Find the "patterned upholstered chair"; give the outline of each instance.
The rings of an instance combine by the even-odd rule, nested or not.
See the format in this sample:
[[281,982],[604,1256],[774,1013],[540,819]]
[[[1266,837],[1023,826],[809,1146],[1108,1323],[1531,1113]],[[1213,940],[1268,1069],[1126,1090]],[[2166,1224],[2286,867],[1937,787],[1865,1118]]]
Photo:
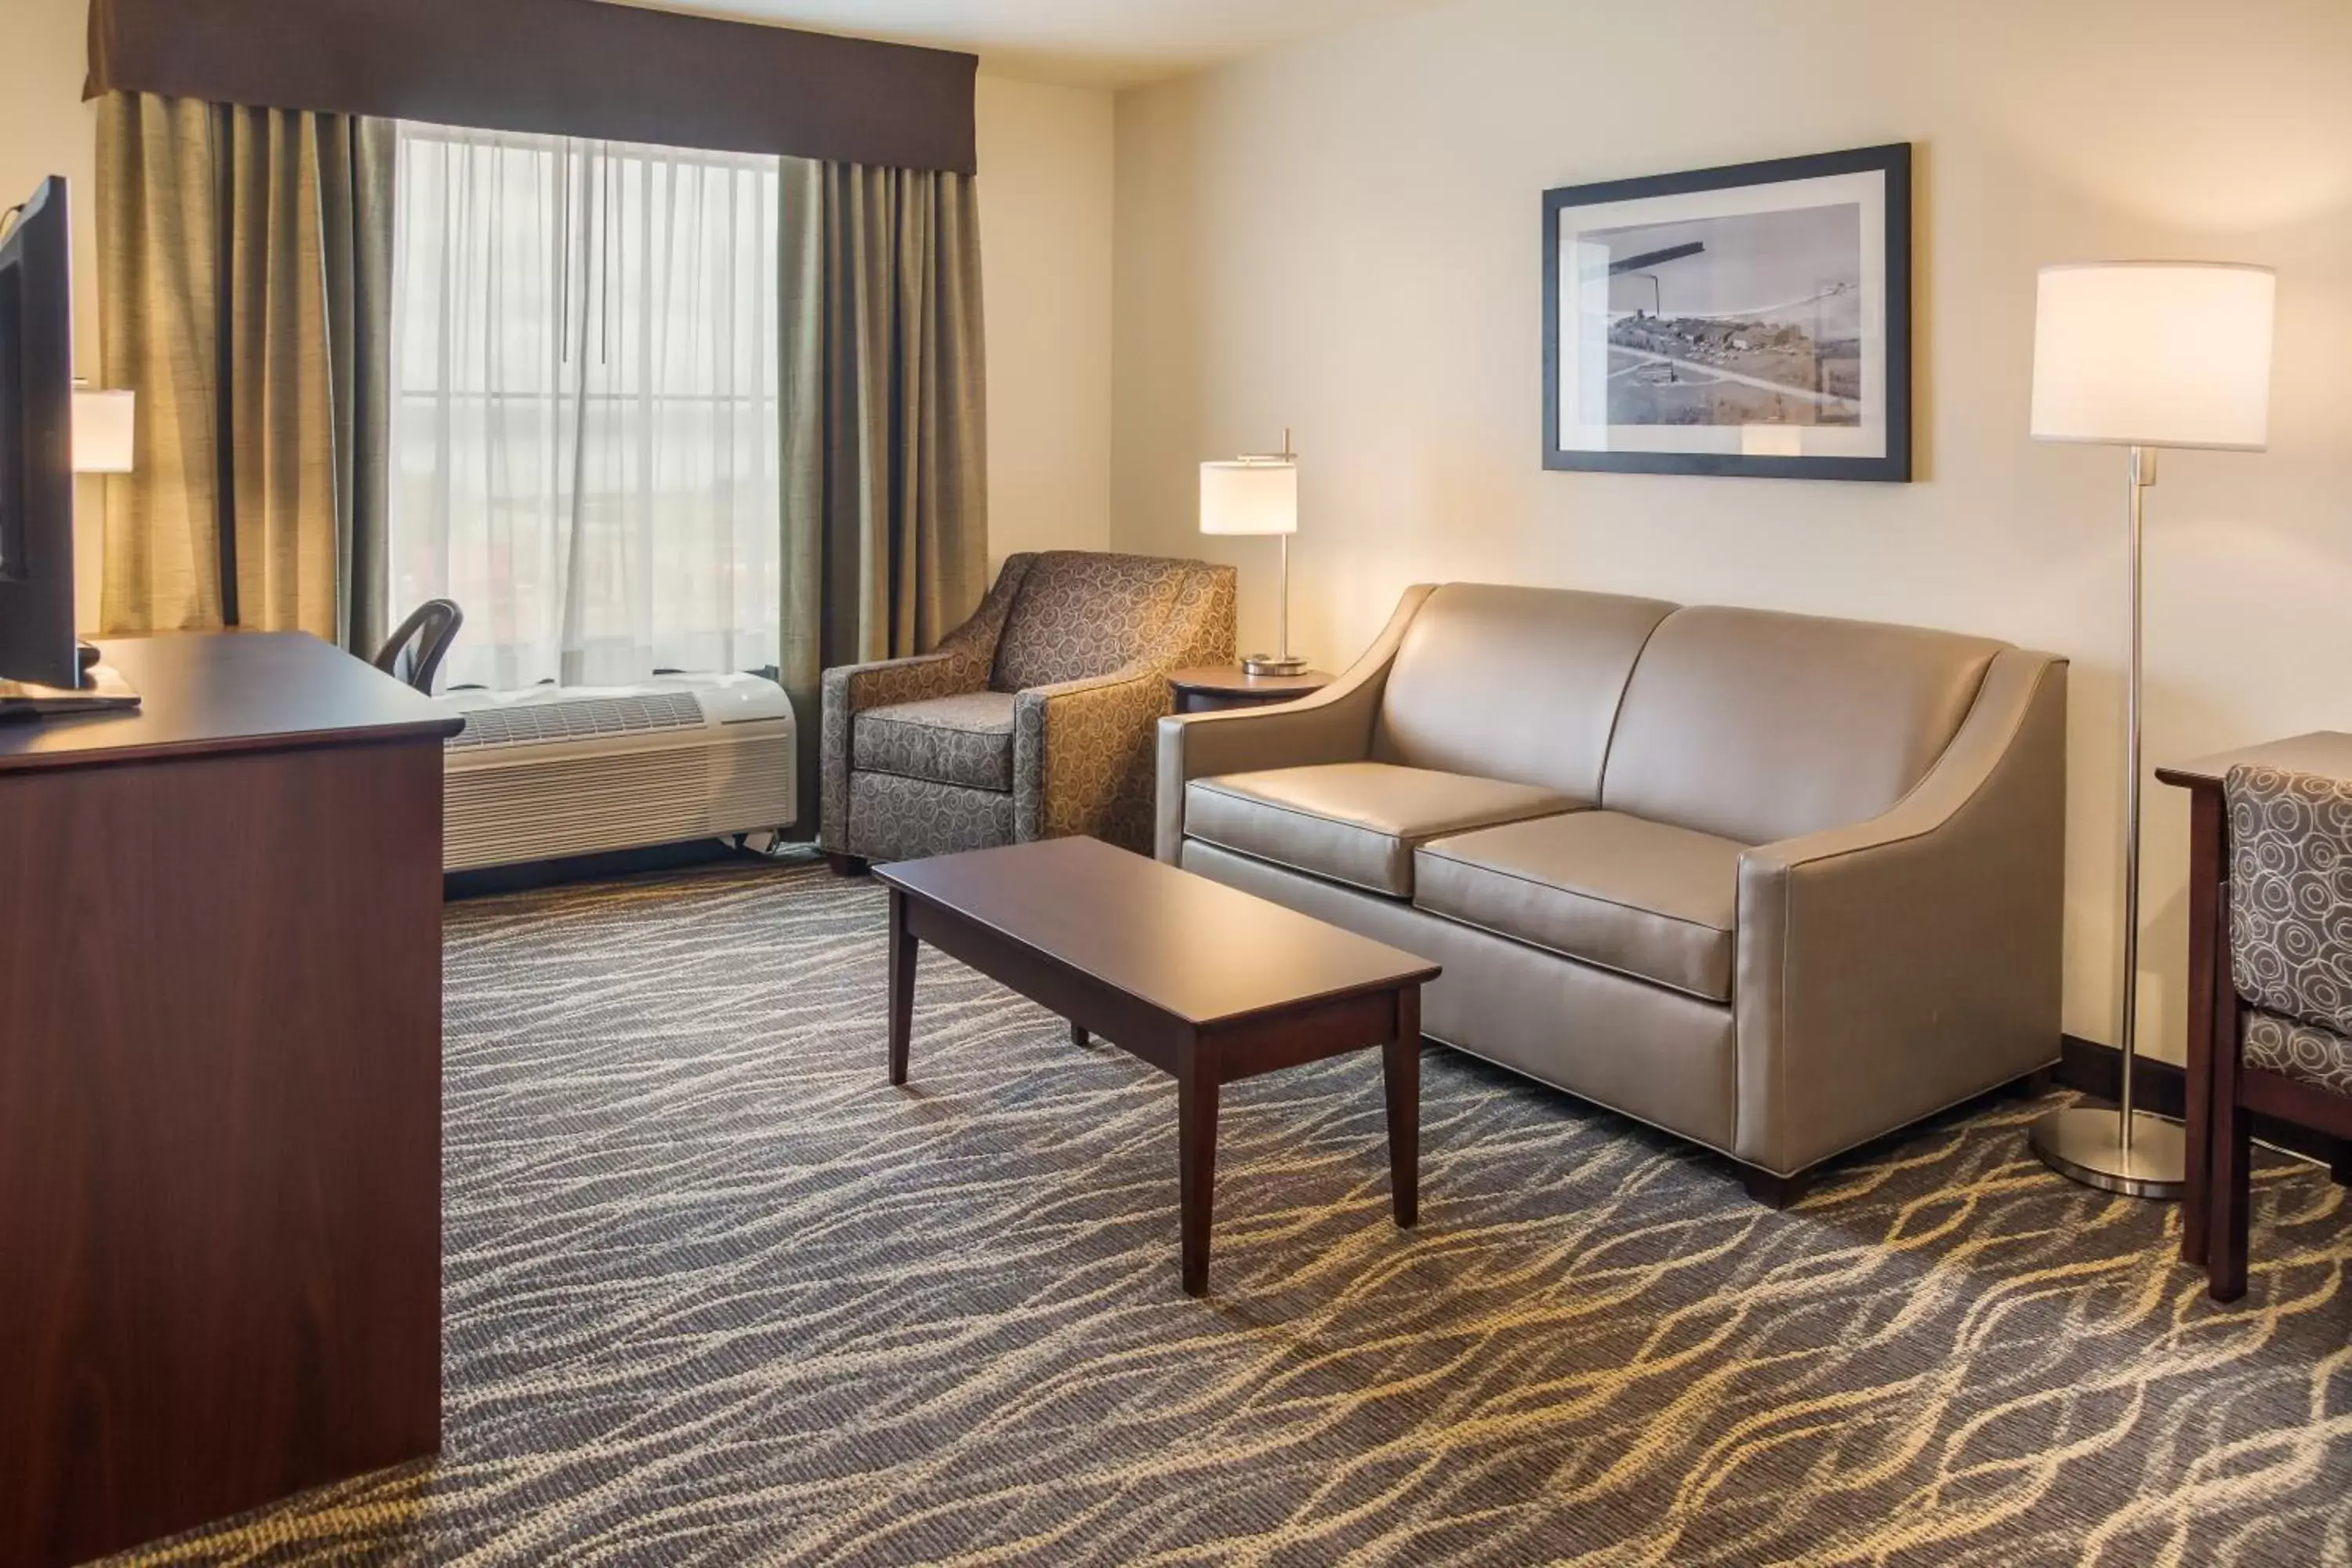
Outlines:
[[1013,555],[979,610],[928,655],[826,670],[823,678],[821,842],[837,868],[1081,833],[1149,853],[1154,833],[1155,723],[1172,710],[1167,673],[1185,665],[1232,661],[1235,641],[1235,575],[1233,568],[1192,561],[1073,552]]
[[2224,920],[2235,1031],[2217,1037],[2209,1095],[2192,1098],[2189,1140],[2208,1151],[2206,1189],[2190,1199],[2205,1203],[2210,1291],[2216,1300],[2233,1300],[2244,1291],[2248,1248],[2250,1116],[2258,1112],[2352,1139],[2352,783],[2330,777],[2242,765],[2229,771],[2225,783],[2230,871]]

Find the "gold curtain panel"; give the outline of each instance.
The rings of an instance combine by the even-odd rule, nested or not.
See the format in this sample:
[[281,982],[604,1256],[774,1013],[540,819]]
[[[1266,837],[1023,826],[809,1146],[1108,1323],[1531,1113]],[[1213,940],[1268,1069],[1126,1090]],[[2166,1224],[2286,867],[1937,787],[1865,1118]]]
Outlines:
[[91,0],[87,98],[130,90],[246,105],[967,174],[974,173],[974,56],[699,17],[593,0]]
[[99,128],[99,245],[104,382],[140,394],[137,467],[108,483],[101,626],[110,635],[222,626],[304,630],[366,654],[383,635],[392,145],[390,122],[117,93],[102,104]]

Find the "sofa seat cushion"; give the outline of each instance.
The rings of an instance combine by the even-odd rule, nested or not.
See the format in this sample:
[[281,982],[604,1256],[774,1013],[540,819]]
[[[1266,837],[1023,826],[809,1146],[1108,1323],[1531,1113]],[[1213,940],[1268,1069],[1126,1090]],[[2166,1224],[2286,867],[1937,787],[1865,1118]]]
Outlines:
[[1014,693],[979,691],[869,709],[855,716],[851,751],[852,769],[970,788],[1010,792],[1013,787]]
[[1708,1000],[1731,1000],[1739,858],[1745,847],[1732,840],[1615,812],[1595,810],[1435,838],[1417,853],[1415,904],[1432,913]]
[[1556,790],[1462,774],[1366,762],[1272,770],[1196,780],[1187,786],[1185,826],[1188,836],[1290,868],[1399,898],[1413,896],[1414,849],[1427,839],[1517,820],[1583,809],[1586,804]]

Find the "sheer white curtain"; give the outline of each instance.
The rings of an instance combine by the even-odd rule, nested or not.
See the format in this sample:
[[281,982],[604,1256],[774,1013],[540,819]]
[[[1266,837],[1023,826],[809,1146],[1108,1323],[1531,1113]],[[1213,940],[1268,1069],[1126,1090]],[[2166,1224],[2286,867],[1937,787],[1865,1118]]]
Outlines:
[[445,675],[449,685],[613,684],[667,669],[698,671],[761,668],[777,662],[780,523],[777,295],[780,163],[770,158],[401,125],[394,293],[391,530],[395,615],[429,597],[455,599],[467,618]]

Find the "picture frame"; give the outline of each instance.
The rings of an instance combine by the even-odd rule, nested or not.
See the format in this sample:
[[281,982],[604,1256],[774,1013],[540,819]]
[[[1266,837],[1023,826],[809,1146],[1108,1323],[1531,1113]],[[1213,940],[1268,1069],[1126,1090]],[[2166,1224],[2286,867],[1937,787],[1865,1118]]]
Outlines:
[[1547,469],[1906,482],[1912,478],[1911,143],[1901,143],[1555,188],[1543,193],[1543,461]]

